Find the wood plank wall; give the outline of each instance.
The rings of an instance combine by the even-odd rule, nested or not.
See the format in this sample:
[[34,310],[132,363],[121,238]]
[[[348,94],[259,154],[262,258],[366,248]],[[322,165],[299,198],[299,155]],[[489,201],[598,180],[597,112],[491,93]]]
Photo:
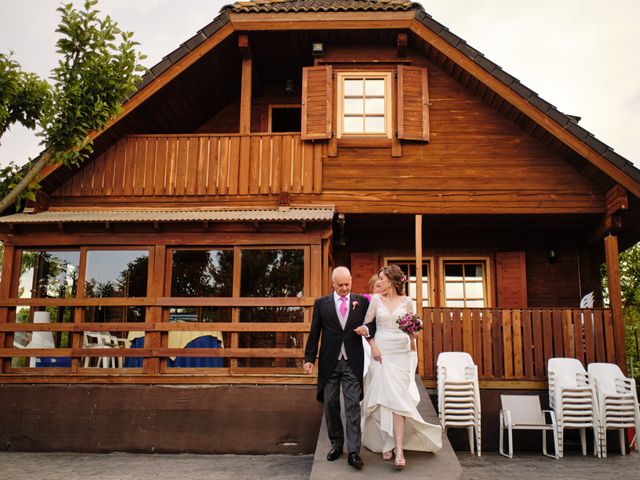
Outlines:
[[[53,193],[53,197],[79,198],[114,197],[195,197],[239,194],[239,184],[248,185],[248,193],[255,195],[278,194],[282,192],[317,194],[321,191],[323,143],[302,142],[298,134],[254,134],[243,137],[239,135],[202,135],[159,136],[135,136],[125,137],[95,160],[90,162]],[[243,138],[247,138],[248,161],[247,165],[240,165],[239,160]]]
[[585,365],[595,362],[617,363],[618,359],[614,339],[612,314],[610,309],[483,309],[425,308],[423,312],[425,327],[423,338],[425,349],[425,368],[426,378],[436,378],[435,367],[439,353],[450,351],[464,351],[472,355],[481,379],[546,380],[547,359],[554,357],[575,357]]

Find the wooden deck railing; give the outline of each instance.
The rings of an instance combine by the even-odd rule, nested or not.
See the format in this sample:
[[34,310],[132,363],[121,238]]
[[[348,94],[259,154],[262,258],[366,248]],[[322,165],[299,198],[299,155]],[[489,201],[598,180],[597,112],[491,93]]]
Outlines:
[[451,308],[425,308],[422,314],[425,322],[424,343],[424,362],[425,376],[429,379],[436,378],[436,363],[439,352],[448,351],[466,351],[472,356],[482,380],[545,380],[547,360],[553,357],[575,357],[585,365],[595,362],[623,363],[621,353],[616,351],[615,346],[612,313],[610,309],[473,309]]
[[78,172],[55,192],[54,196],[76,197],[99,196],[177,196],[252,195],[278,194],[282,192],[299,193],[320,193],[322,186],[322,143],[302,142],[299,134],[275,134],[178,135],[134,135],[125,137]]

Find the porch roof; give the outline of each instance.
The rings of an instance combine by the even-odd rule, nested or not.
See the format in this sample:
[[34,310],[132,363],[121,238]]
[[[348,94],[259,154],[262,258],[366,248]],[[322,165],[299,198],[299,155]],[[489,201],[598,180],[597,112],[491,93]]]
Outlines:
[[21,224],[70,223],[120,222],[124,223],[135,222],[189,222],[212,221],[217,222],[252,221],[332,221],[335,210],[333,206],[313,208],[304,208],[284,207],[265,209],[210,209],[188,210],[137,210],[133,209],[121,210],[104,210],[46,211],[38,213],[19,213],[0,217],[0,224]]

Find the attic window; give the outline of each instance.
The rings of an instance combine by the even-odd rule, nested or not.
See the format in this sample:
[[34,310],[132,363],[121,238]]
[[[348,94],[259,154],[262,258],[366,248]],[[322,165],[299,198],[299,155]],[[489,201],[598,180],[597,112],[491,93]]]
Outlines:
[[378,136],[391,137],[391,72],[342,72],[337,74],[338,90],[338,137],[357,136]]

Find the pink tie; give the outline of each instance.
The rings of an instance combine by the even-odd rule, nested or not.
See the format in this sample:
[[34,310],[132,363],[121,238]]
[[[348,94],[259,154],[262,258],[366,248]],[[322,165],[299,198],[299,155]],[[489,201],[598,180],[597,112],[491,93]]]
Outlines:
[[341,296],[340,301],[341,299],[341,303],[339,309],[341,317],[344,320],[345,317],[347,312],[346,297],[347,296]]

